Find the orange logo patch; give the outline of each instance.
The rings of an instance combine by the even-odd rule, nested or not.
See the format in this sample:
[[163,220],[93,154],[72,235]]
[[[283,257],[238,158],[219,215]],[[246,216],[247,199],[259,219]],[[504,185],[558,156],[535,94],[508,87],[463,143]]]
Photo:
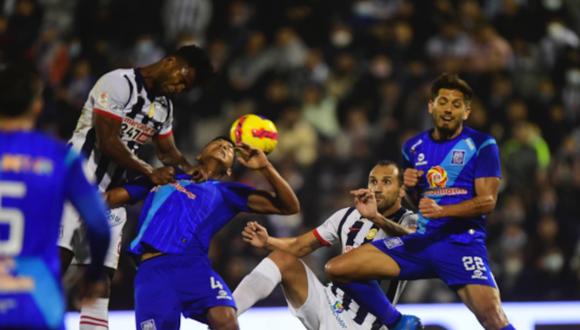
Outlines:
[[436,166],[431,168],[430,168],[428,172],[427,173],[427,180],[431,188],[441,188],[445,187],[447,182],[448,178],[446,170],[442,167],[440,166]]

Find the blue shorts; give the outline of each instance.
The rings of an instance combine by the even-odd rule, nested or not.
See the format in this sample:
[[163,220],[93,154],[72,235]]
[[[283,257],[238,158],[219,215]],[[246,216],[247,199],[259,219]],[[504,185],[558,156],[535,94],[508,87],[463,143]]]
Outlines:
[[485,244],[481,239],[465,240],[467,239],[457,240],[450,237],[438,238],[419,233],[403,236],[383,239],[372,242],[374,246],[394,259],[401,269],[398,279],[409,280],[435,278],[439,278],[449,286],[454,289],[470,284],[478,284],[497,287],[489,266]]
[[187,318],[191,318],[207,324],[206,314],[209,308],[217,306],[227,306],[236,308],[231,291],[220,276],[213,270],[207,256],[183,255],[163,255],[144,261],[140,266],[135,277],[135,309],[137,329],[179,329],[180,323],[180,314]]

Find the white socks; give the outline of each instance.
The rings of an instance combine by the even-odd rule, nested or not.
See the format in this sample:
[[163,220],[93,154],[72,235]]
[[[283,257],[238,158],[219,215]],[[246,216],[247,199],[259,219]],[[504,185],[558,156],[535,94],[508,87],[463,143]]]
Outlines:
[[233,296],[237,306],[237,314],[240,315],[260,300],[268,296],[281,281],[281,274],[279,269],[275,263],[269,258],[264,258],[248,275],[247,274],[233,292]]
[[98,298],[94,303],[90,305],[86,305],[81,308],[80,321],[80,330],[101,330],[108,329],[108,310],[109,298]]

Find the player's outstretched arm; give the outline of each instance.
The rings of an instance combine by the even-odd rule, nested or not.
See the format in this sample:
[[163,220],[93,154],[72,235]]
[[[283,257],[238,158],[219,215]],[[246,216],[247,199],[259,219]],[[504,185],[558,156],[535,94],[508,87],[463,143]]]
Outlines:
[[120,187],[114,188],[110,190],[105,193],[105,200],[107,204],[111,209],[122,206],[128,204],[133,204],[145,198],[151,189],[155,186],[147,177],[142,176],[138,178],[127,183]]
[[301,258],[311,253],[322,246],[315,236],[312,231],[296,237],[280,238],[273,237],[269,235],[266,228],[254,221],[252,221],[247,223],[242,233],[242,239],[253,246],[259,248],[263,248],[272,251],[278,249],[289,253],[298,258]]
[[155,149],[156,154],[160,161],[166,166],[174,166],[179,168],[188,174],[192,174],[195,168],[194,166],[190,164],[177,147],[174,139],[173,134],[169,133],[169,134],[161,136],[157,135],[153,137],[153,142]]
[[419,205],[419,211],[427,218],[434,219],[444,217],[461,217],[470,218],[490,213],[495,209],[500,183],[500,177],[488,177],[484,178],[479,178],[475,180],[475,197],[457,204],[447,205],[442,206],[437,204],[433,199],[427,198],[421,198]]
[[300,212],[300,206],[297,197],[292,189],[285,179],[281,176],[267,158],[263,151],[251,148],[244,145],[236,147],[240,154],[237,159],[244,166],[250,169],[257,170],[267,179],[274,189],[274,193],[261,190],[257,190],[249,195],[248,200],[248,206],[253,212],[271,214],[294,214]]

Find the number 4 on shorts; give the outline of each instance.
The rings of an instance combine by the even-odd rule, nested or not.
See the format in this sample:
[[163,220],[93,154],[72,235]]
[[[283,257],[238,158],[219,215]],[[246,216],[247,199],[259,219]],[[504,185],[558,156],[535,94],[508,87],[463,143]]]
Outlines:
[[210,279],[210,284],[212,289],[216,289],[216,288],[221,290],[223,289],[223,285],[217,280],[216,281],[215,277],[211,276]]

